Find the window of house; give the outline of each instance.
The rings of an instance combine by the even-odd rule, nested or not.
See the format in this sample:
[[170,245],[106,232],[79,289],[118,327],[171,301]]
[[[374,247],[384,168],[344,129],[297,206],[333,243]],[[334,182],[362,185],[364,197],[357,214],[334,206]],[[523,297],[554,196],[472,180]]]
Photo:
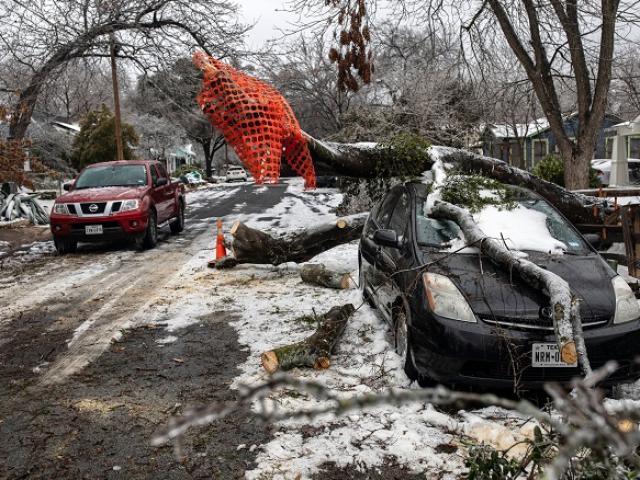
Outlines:
[[629,136],[627,146],[627,157],[636,159],[640,157],[640,136]]
[[549,143],[547,139],[532,139],[532,151],[533,165],[534,165],[545,157],[549,154]]

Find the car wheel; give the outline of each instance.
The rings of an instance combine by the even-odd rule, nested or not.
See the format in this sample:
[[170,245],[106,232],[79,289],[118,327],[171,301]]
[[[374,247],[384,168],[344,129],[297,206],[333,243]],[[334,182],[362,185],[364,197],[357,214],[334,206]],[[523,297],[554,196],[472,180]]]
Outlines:
[[69,239],[65,239],[56,237],[54,237],[54,245],[58,254],[63,255],[70,253],[75,253],[77,246],[77,241]]
[[184,217],[184,213],[185,209],[184,204],[181,200],[180,203],[178,214],[174,220],[170,222],[169,226],[172,233],[175,234],[182,232],[184,229],[185,222]]
[[136,245],[139,250],[151,249],[155,247],[157,243],[158,234],[157,219],[156,214],[154,210],[150,210],[147,228],[144,235],[136,241]]
[[409,332],[406,320],[406,315],[403,310],[399,310],[395,316],[394,337],[396,353],[401,357],[405,372],[411,381],[414,381],[420,379],[418,373],[414,366],[411,351],[411,345],[409,336]]

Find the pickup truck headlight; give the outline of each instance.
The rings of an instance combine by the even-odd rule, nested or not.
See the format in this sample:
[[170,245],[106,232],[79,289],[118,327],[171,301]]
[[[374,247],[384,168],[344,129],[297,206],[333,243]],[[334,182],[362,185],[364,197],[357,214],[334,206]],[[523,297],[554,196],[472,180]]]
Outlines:
[[66,204],[62,203],[55,203],[53,207],[53,211],[55,214],[64,215],[70,215],[69,209],[68,208]]
[[135,210],[139,208],[140,203],[138,199],[134,199],[130,200],[124,200],[120,209],[120,212]]
[[627,322],[638,319],[640,316],[640,308],[633,292],[625,280],[621,276],[617,276],[612,279],[612,284],[615,294],[616,306],[614,320],[614,324],[618,324]]
[[473,323],[477,322],[476,318],[470,306],[462,294],[451,280],[447,276],[431,273],[426,273],[422,276],[428,303],[432,312],[440,316],[450,319]]

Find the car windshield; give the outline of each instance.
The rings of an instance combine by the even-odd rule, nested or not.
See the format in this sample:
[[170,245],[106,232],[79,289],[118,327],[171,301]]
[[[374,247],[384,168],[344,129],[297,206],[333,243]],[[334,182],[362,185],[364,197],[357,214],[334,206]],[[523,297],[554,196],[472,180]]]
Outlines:
[[[551,251],[583,254],[590,251],[585,242],[560,214],[547,202],[539,197],[517,192],[515,198],[516,208],[511,210],[491,207],[473,216],[488,236],[502,239],[509,248],[520,250]],[[460,229],[455,223],[447,220],[435,220],[425,215],[425,198],[418,197],[416,208],[416,239],[419,244],[444,249],[464,246],[464,238]]]
[[130,165],[113,165],[93,167],[85,169],[78,178],[75,184],[75,189],[114,186],[141,186],[147,184],[147,175],[145,165],[140,164]]

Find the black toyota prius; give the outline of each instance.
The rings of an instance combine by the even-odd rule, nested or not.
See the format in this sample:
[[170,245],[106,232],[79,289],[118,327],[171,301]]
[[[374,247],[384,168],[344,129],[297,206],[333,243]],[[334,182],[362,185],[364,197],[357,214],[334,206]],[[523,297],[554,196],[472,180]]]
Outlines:
[[[455,242],[464,243],[464,236],[453,222],[429,218],[426,211],[429,190],[424,183],[408,183],[392,188],[372,210],[363,230],[359,249],[360,281],[364,297],[388,323],[393,333],[396,351],[402,356],[407,376],[422,383],[435,381],[451,385],[463,384],[487,388],[509,388],[538,389],[547,381],[565,382],[579,374],[578,367],[565,365],[559,358],[547,297],[471,248],[453,249]],[[604,260],[576,229],[548,202],[533,192],[517,187],[508,187],[519,207],[542,213],[550,236],[564,246],[562,252],[524,251],[532,262],[564,278],[580,301],[580,310],[589,358],[594,369],[611,359],[618,361],[620,366],[608,382],[631,381],[640,377],[635,357],[640,354],[640,309],[631,288]],[[506,227],[503,236],[508,238],[510,233]]]

